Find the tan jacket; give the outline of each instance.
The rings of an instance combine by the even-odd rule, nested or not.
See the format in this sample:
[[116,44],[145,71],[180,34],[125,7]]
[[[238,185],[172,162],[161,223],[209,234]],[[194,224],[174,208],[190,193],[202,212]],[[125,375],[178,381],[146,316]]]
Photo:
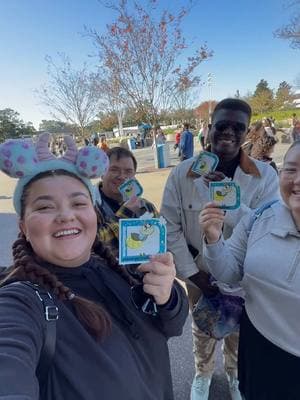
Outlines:
[[[167,236],[168,250],[172,252],[174,256],[177,272],[177,276],[181,279],[186,279],[195,274],[201,269],[205,269],[202,264],[202,232],[199,225],[198,218],[199,214],[203,207],[209,200],[209,192],[201,177],[192,173],[191,168],[196,156],[183,162],[173,169],[167,181],[164,191],[161,209],[161,215],[167,220]],[[278,181],[278,177],[274,169],[267,164],[250,158],[242,152],[241,155],[240,165],[236,170],[234,177],[234,181],[240,185],[241,191],[241,206],[239,209],[227,212],[225,218],[224,233],[225,239],[231,235],[233,227],[238,223],[242,216],[251,210],[257,208],[265,203],[279,198]],[[194,258],[191,254],[187,245],[191,245],[200,253]]]

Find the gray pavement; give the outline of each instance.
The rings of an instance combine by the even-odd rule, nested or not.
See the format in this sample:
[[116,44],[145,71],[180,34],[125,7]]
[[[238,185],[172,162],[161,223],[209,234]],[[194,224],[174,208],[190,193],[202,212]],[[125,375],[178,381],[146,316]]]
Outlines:
[[10,265],[12,259],[10,251],[11,245],[13,241],[17,235],[17,221],[16,214],[12,213],[0,213],[0,256],[1,254],[0,261],[0,266],[6,266]]
[[[170,356],[174,386],[175,400],[188,400],[191,384],[194,374],[194,366],[192,348],[191,321],[189,317],[185,325],[183,335],[178,338],[172,338],[169,342]],[[12,206],[12,195],[16,181],[12,179],[0,172],[0,265],[9,265],[11,261],[11,245],[17,234],[17,219]],[[163,188],[166,180],[172,168],[167,168],[159,170],[154,168],[154,152],[149,148],[145,149],[135,150],[134,153],[138,161],[138,178],[142,184],[144,189],[144,196],[155,204],[159,209]],[[222,365],[221,344],[219,344],[215,372],[211,387],[210,400],[230,400],[227,384]],[[282,157],[289,145],[285,144],[277,144],[274,156],[276,163],[281,164]],[[176,165],[179,161],[177,155],[172,149],[172,142],[170,146],[171,161],[171,165]],[[195,151],[199,150],[198,144]]]
[[[173,382],[175,400],[189,400],[191,386],[194,375],[194,362],[192,348],[191,317],[189,316],[185,325],[182,336],[175,338],[169,339],[169,348]],[[229,392],[228,386],[223,367],[221,345],[220,341],[217,346],[217,357],[215,370],[210,389],[210,393],[209,400],[230,400],[231,398]]]

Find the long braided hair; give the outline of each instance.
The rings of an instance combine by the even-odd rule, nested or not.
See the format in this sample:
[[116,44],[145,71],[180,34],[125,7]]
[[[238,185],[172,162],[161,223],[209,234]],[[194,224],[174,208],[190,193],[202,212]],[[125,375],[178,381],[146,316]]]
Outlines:
[[[29,281],[42,287],[46,290],[52,293],[61,301],[71,301],[74,307],[76,315],[78,319],[84,327],[96,340],[100,340],[109,334],[111,330],[111,319],[108,313],[102,306],[75,294],[72,290],[61,282],[54,273],[42,266],[42,262],[34,252],[32,246],[26,239],[23,233],[19,233],[18,238],[14,243],[12,247],[13,259],[13,264],[9,269],[8,273],[0,283],[1,286],[10,281]],[[93,252],[98,256],[105,261],[107,265],[122,276],[131,285],[134,283],[132,279],[119,265],[109,248],[96,240],[93,247]],[[21,201],[22,207],[21,219],[23,218],[29,189],[33,182],[44,177],[62,175],[70,176],[79,180],[76,176],[68,172],[67,171],[50,171],[44,172],[38,175],[31,180],[24,189]]]
[[99,240],[96,239],[96,240],[93,246],[93,252],[98,256],[113,270],[122,276],[123,279],[128,282],[128,283],[131,287],[139,282],[131,276],[126,269],[120,266],[117,260],[112,251],[109,247]]

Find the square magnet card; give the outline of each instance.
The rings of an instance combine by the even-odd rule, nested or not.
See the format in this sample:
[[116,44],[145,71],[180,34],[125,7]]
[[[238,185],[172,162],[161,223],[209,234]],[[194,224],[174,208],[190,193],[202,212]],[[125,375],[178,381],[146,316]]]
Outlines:
[[161,218],[142,219],[138,218],[133,218],[129,219],[119,219],[119,264],[137,264],[144,263],[149,261],[149,256],[152,255],[166,252],[166,226],[165,221]]
[[192,171],[200,175],[204,175],[215,170],[218,164],[219,160],[218,156],[215,154],[210,152],[204,151],[202,151],[194,162],[192,166]]
[[121,192],[124,201],[128,201],[130,199],[134,196],[139,196],[143,193],[143,189],[139,182],[135,179],[129,179],[119,186],[119,191]]
[[210,196],[210,200],[216,203],[221,208],[227,210],[232,210],[236,209],[240,207],[240,187],[236,183],[231,181],[232,182],[210,182],[209,185]]

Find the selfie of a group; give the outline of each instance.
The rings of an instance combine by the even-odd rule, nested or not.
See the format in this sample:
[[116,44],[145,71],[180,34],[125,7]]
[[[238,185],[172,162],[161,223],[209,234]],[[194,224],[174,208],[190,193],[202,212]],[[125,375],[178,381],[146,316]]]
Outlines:
[[300,56],[300,1],[270,0],[257,4],[252,2],[180,0],[168,3],[163,0],[71,0],[47,2],[13,0],[0,3],[3,63],[1,67],[0,126],[0,400],[300,400],[300,169]]

